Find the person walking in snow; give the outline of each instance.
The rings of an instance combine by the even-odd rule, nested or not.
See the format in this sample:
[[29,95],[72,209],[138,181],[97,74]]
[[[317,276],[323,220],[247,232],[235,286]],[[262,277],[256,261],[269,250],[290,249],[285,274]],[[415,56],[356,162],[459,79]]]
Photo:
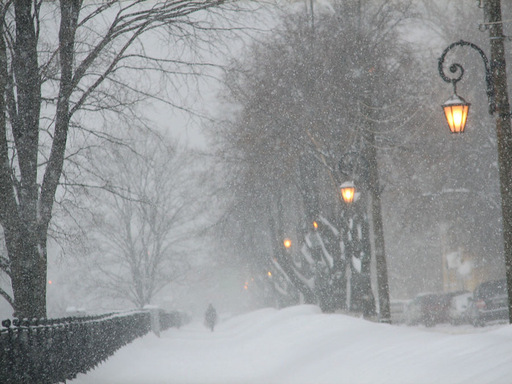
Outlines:
[[210,328],[213,333],[214,329],[214,328],[217,322],[217,313],[215,309],[212,304],[209,304],[209,305],[205,313],[205,325],[209,328]]

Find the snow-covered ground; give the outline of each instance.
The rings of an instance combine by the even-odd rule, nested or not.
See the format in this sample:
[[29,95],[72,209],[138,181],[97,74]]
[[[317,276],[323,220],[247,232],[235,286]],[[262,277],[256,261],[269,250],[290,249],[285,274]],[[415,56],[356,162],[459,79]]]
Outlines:
[[503,325],[474,329],[470,327],[438,327],[432,328],[397,326],[379,324],[340,314],[325,315],[315,306],[302,305],[281,310],[264,309],[231,318],[220,323],[213,333],[206,329],[201,322],[192,323],[180,329],[172,329],[162,333],[160,338],[151,334],[135,341],[94,370],[71,381],[74,384],[128,383],[147,384],[169,383],[206,384],[270,384],[275,383],[292,384],[305,383],[312,384],[331,383],[342,384],[373,383],[406,384],[434,383],[438,384],[471,383],[512,383],[512,326]]

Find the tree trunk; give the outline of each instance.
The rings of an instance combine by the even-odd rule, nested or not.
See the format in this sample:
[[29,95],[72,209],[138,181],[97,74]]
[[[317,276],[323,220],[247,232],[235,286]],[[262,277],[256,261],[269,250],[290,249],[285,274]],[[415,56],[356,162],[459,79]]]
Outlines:
[[[3,163],[2,173],[6,172],[7,177],[2,177],[1,197],[10,203],[2,207],[4,212],[0,215],[6,238],[6,244],[11,265],[11,280],[16,316],[21,318],[46,317],[47,233],[52,214],[55,195],[62,171],[69,125],[69,100],[73,87],[72,75],[75,37],[80,1],[76,0],[61,2],[61,23],[59,32],[60,50],[59,54],[61,71],[60,86],[52,148],[41,187],[38,184],[39,129],[41,104],[41,82],[39,70],[37,46],[37,17],[31,0],[15,1],[16,40],[14,51],[13,65],[16,87],[15,91],[8,90],[11,105],[8,109],[12,127],[21,179],[18,184],[9,171],[9,164]],[[2,160],[8,159],[5,146],[2,150]],[[14,191],[18,192],[14,199]]]
[[508,291],[509,323],[512,323],[512,161],[511,157],[512,153],[512,136],[510,106],[508,97],[505,54],[501,10],[501,0],[488,0],[485,9],[489,26],[489,31],[491,50],[491,69],[495,91],[496,113],[496,130],[498,145],[498,155],[502,212],[505,262]]
[[366,157],[369,164],[368,174],[371,197],[371,211],[374,239],[373,238],[377,273],[378,296],[379,308],[379,321],[385,323],[391,323],[389,289],[386,257],[381,205],[381,191],[379,179],[375,137],[371,129],[367,136],[368,144],[366,151]]
[[[38,201],[39,187],[37,181],[37,173],[39,146],[39,125],[41,102],[41,86],[38,61],[36,29],[31,0],[15,1],[16,40],[14,46],[13,66],[16,88],[10,93],[11,103],[17,102],[15,106],[10,106],[9,111],[20,174],[19,183],[14,184],[13,176],[9,177],[8,187],[2,190],[6,195],[0,197],[8,199],[10,206],[4,206],[3,221],[7,249],[11,265],[11,278],[16,316],[21,318],[30,317],[46,317],[46,230],[42,231],[38,221]],[[12,196],[14,190],[18,192],[14,202]],[[7,163],[2,167],[10,167]]]
[[14,316],[21,318],[41,318],[46,317],[46,290],[47,268],[46,240],[39,243],[37,237],[34,233],[30,234],[25,229],[13,234],[6,230],[6,243],[11,261],[11,276],[14,299],[15,311]]

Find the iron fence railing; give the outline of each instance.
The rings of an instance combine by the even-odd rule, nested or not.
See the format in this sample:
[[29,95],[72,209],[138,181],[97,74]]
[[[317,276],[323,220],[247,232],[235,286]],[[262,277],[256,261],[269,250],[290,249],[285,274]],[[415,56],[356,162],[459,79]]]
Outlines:
[[155,319],[151,317],[158,316],[159,327],[158,331],[180,326],[183,319],[179,312],[155,311],[140,311],[124,313],[115,313],[96,316],[73,317],[56,319],[24,319],[4,320],[0,329],[0,383],[9,384],[58,383],[75,378],[78,373],[85,373],[105,360],[123,346],[151,331]]

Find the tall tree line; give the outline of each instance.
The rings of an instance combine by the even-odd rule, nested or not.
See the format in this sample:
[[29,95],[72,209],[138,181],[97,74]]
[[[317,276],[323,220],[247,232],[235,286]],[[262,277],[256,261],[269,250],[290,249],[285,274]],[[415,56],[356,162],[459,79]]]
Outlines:
[[[378,193],[383,205],[383,218],[392,296],[409,298],[420,291],[442,291],[442,253],[462,248],[487,270],[487,278],[498,272],[501,264],[499,209],[492,122],[485,116],[486,104],[475,108],[474,131],[466,138],[450,140],[439,106],[449,94],[437,73],[437,57],[445,46],[458,37],[474,38],[486,48],[485,36],[479,36],[477,27],[471,31],[465,20],[448,17],[447,9],[460,11],[477,22],[479,9],[464,10],[455,2],[423,2],[370,1],[366,2],[332,2],[327,8],[315,7],[313,29],[310,16],[302,8],[285,16],[272,38],[251,45],[226,78],[226,99],[238,108],[228,121],[220,123],[216,132],[220,158],[232,175],[226,193],[231,206],[220,229],[236,244],[236,257],[248,267],[248,280],[259,282],[265,303],[316,302],[327,311],[348,306],[362,310],[367,299],[373,300],[370,282],[371,263],[366,233],[373,219],[367,215],[373,173],[379,180]],[[338,164],[347,153],[363,159],[357,176],[368,179],[357,205],[349,209],[340,202],[338,185],[349,177]],[[484,74],[464,86],[470,94],[477,93]],[[286,236],[292,239],[292,249],[285,249],[281,243]],[[480,221],[491,225],[475,229]],[[477,61],[467,68],[479,70]],[[487,159],[477,166],[475,158]],[[462,52],[464,61],[472,58]],[[487,197],[481,186],[486,185]],[[367,308],[371,313],[373,302]]]
[[[233,180],[228,189],[234,195],[231,218],[237,225],[227,224],[228,228],[258,227],[258,237],[265,236],[255,249],[240,241],[245,257],[260,260],[260,271],[252,271],[255,275],[271,276],[280,276],[289,283],[287,291],[280,287],[274,291],[278,298],[283,295],[302,297],[305,302],[320,302],[325,309],[330,310],[347,306],[361,308],[363,300],[369,300],[368,306],[374,309],[373,295],[369,282],[370,268],[369,223],[366,207],[371,180],[366,176],[366,190],[355,207],[349,209],[341,204],[338,186],[355,171],[361,179],[379,167],[377,161],[369,156],[369,148],[391,141],[396,133],[393,124],[406,121],[403,110],[409,110],[415,94],[402,78],[413,60],[404,41],[398,38],[398,27],[410,17],[408,5],[385,2],[333,2],[331,8],[317,11],[313,30],[309,17],[302,12],[293,13],[285,17],[273,38],[251,47],[249,59],[239,64],[226,79],[229,99],[241,108],[239,114],[219,128],[222,137],[220,154],[233,169]],[[356,154],[363,167],[357,170],[340,169],[341,159],[348,154]],[[287,236],[292,237],[294,246],[289,250],[283,249],[282,240]],[[352,282],[351,298],[347,301],[347,276]],[[250,238],[254,234],[248,231],[241,236]]]

